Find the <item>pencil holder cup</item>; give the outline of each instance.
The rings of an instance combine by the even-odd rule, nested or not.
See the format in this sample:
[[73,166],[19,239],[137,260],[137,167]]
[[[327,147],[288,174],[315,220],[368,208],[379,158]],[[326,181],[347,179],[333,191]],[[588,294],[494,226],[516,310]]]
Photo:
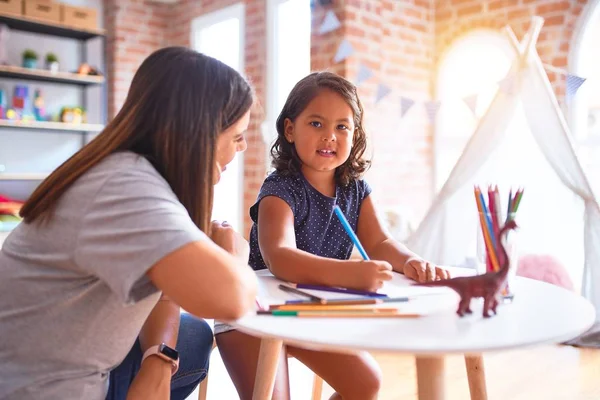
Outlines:
[[508,220],[514,219],[515,213],[510,213],[504,221],[496,222],[490,213],[479,213],[477,233],[477,274],[483,274],[497,271],[508,263],[508,272],[506,285],[502,290],[505,302],[510,302],[514,297],[514,280],[517,271],[518,255],[518,230],[510,230],[506,232],[502,241],[505,252],[501,250],[500,243],[499,232]]

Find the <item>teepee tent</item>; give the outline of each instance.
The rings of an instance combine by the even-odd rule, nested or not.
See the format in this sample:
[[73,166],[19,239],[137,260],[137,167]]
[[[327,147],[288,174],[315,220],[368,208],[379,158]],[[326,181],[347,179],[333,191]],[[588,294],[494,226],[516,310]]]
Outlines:
[[[436,263],[450,265],[461,264],[474,246],[478,223],[472,185],[497,184],[508,192],[507,186],[517,183],[526,187],[524,197],[517,216],[517,222],[523,221],[519,235],[534,232],[536,236],[529,242],[545,245],[552,251],[562,252],[562,261],[580,271],[581,293],[599,310],[597,319],[600,323],[600,208],[574,150],[567,125],[535,47],[543,22],[542,18],[534,17],[528,32],[520,44],[509,27],[505,30],[516,53],[513,64],[487,111],[480,121],[464,150],[419,227],[408,239],[407,244],[411,250]],[[516,129],[514,124],[520,117],[529,134],[522,136],[511,142],[508,138]],[[501,168],[489,169],[492,162],[500,163]],[[535,216],[528,222],[528,216]],[[529,139],[529,148],[525,144]]]

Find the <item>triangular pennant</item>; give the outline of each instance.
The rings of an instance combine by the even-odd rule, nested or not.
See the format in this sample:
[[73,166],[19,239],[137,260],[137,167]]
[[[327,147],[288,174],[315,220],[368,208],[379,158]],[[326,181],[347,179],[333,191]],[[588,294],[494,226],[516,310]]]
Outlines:
[[373,76],[373,73],[369,68],[362,64],[361,65],[360,63],[359,68],[357,75],[356,82],[357,87],[359,85]]
[[569,74],[567,74],[566,83],[566,98],[570,101],[577,91],[586,80],[586,78],[584,78],[577,76]]
[[441,105],[441,102],[437,101],[426,101],[425,104],[426,109],[429,120],[432,125],[435,121],[435,118],[438,111]]
[[476,115],[476,111],[478,100],[478,94],[474,94],[463,98],[463,100],[472,112],[474,116]]
[[379,84],[377,90],[376,96],[375,103],[378,103],[380,101],[390,93],[391,93],[391,88],[383,84]]
[[319,34],[323,34],[331,32],[339,28],[341,25],[340,21],[332,10],[331,10],[327,12],[318,32]]
[[334,62],[337,63],[342,61],[349,57],[353,54],[354,50],[351,44],[348,40],[344,39],[340,44],[336,53],[334,57]]
[[501,90],[506,94],[510,95],[514,94],[516,89],[515,84],[516,78],[512,75],[508,75],[504,78],[499,82],[498,82],[500,89]]
[[404,116],[408,111],[415,103],[415,101],[409,98],[405,97],[401,97],[401,117],[405,117]]

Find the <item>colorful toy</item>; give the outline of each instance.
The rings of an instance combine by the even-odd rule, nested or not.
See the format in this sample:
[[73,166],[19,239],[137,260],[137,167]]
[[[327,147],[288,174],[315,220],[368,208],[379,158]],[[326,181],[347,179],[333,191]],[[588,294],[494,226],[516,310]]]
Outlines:
[[33,112],[34,116],[37,121],[44,121],[45,117],[44,100],[40,89],[36,89],[34,96],[33,108]]
[[490,317],[490,310],[496,315],[496,308],[502,291],[506,285],[509,271],[511,267],[511,261],[508,256],[505,247],[506,236],[509,231],[517,228],[516,222],[512,219],[507,221],[500,231],[500,240],[499,247],[500,251],[503,256],[503,263],[500,269],[496,272],[490,272],[480,275],[453,278],[444,280],[420,283],[415,284],[416,286],[439,287],[449,287],[458,293],[461,299],[458,307],[457,314],[461,317],[472,312],[470,308],[471,299],[480,297],[484,299],[483,314],[484,317]]

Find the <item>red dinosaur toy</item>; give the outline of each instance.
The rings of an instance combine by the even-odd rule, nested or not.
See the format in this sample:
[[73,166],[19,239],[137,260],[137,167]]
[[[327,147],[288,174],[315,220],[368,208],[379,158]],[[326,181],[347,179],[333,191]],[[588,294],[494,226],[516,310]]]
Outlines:
[[499,232],[499,248],[502,253],[504,262],[498,271],[474,276],[453,278],[444,280],[420,283],[414,284],[417,286],[438,287],[442,286],[451,288],[458,293],[461,299],[458,308],[457,313],[462,317],[466,313],[472,313],[470,307],[471,299],[480,297],[484,298],[483,317],[490,317],[490,310],[496,315],[496,308],[498,304],[498,298],[507,281],[508,273],[511,267],[509,258],[506,252],[504,240],[508,231],[515,229],[517,226],[514,220],[509,220]]

